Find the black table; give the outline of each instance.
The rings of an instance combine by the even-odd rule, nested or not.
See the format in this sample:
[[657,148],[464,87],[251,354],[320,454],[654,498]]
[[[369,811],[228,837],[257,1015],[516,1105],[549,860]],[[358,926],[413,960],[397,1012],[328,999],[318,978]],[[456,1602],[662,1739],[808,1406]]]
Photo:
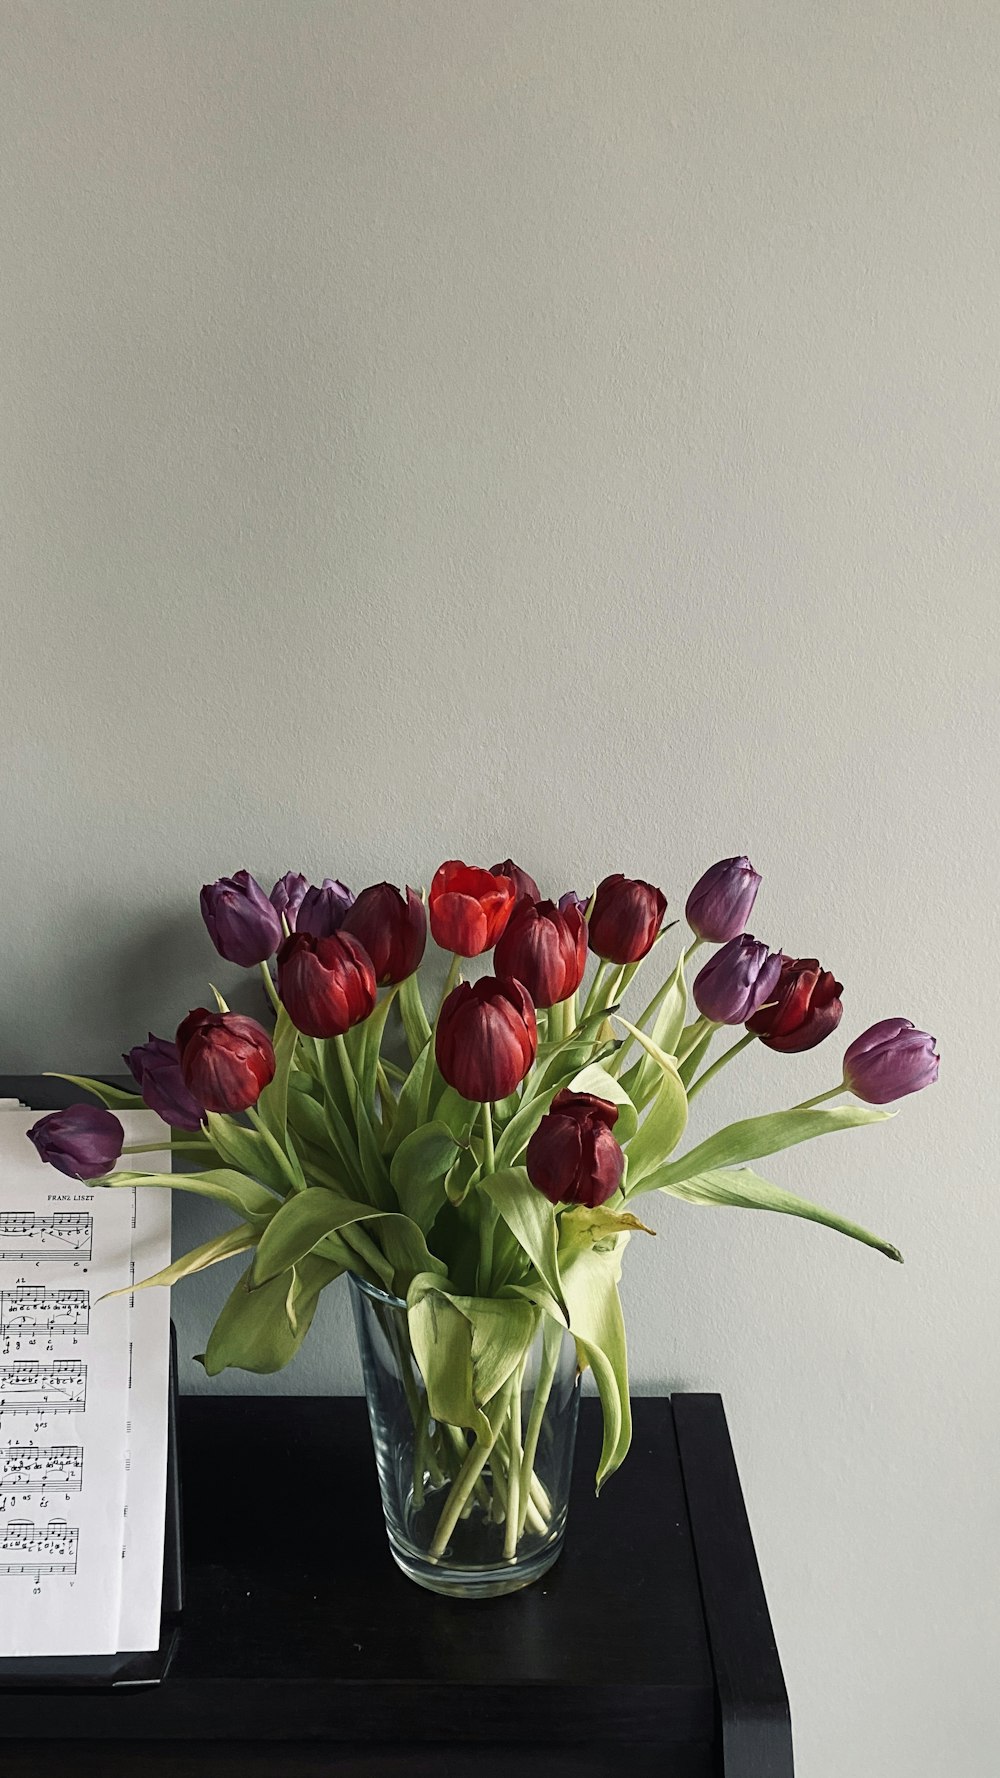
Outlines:
[[185,1542],[185,1600],[175,1657],[161,1686],[126,1690],[0,1693],[0,1766],[5,1774],[47,1775],[209,1774],[367,1778],[511,1778],[596,1778],[627,1769],[630,1778],[785,1778],[793,1772],[788,1705],[720,1399],[709,1394],[638,1400],[634,1449],[598,1502],[591,1487],[600,1435],[596,1402],[584,1402],[567,1545],[556,1567],[535,1586],[506,1599],[473,1603],[444,1600],[416,1588],[392,1564],[381,1518],[365,1406],[357,1399],[205,1396],[179,1403]]

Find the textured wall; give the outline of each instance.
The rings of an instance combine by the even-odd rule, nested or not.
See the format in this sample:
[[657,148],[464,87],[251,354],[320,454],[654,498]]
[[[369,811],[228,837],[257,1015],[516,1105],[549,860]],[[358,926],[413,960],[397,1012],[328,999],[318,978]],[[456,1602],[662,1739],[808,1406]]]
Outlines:
[[[618,867],[661,880],[676,907],[692,877],[717,855],[747,848],[766,878],[755,925],[774,942],[822,957],[845,980],[846,1031],[898,1010],[937,1031],[945,1061],[939,1088],[904,1105],[895,1127],[843,1136],[775,1160],[770,1173],[899,1240],[905,1269],[805,1224],[661,1204],[658,1239],[631,1247],[626,1288],[636,1388],[721,1387],[731,1418],[793,1697],[805,1778],[996,1778],[1000,1741],[991,1694],[1000,1643],[997,1560],[996,789],[997,332],[1000,15],[990,0],[739,0],[355,0],[7,1],[0,23],[3,700],[2,1066],[105,1068],[150,1026],[169,1031],[220,968],[196,916],[200,882],[239,865],[426,881],[442,855],[518,856],[556,891]],[[804,1097],[834,1076],[837,1044],[796,1060],[750,1055],[720,1086],[712,1117]],[[346,1307],[332,1300],[282,1389],[355,1389],[358,1377]],[[226,1281],[216,1274],[175,1303],[185,1352],[197,1351]],[[187,1245],[211,1224],[185,1206],[176,1220]]]

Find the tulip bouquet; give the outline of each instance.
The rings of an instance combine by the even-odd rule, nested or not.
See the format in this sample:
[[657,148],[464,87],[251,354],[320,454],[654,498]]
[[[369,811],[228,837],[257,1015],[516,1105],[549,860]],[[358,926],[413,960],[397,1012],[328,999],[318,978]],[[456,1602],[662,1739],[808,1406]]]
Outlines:
[[[346,1272],[403,1317],[407,1346],[403,1383],[413,1422],[413,1500],[434,1502],[426,1549],[432,1562],[442,1558],[460,1522],[476,1510],[498,1528],[504,1560],[516,1559],[522,1538],[544,1538],[553,1500],[536,1470],[558,1343],[568,1340],[578,1369],[592,1368],[605,1413],[598,1485],[623,1461],[631,1437],[625,1339],[618,1289],[623,1253],[633,1233],[647,1233],[636,1209],[647,1194],[785,1213],[823,1224],[898,1259],[888,1242],[762,1178],[748,1163],[812,1138],[889,1116],[877,1107],[929,1084],[939,1072],[934,1040],[903,1018],[883,1020],[851,1042],[830,1092],[725,1126],[678,1157],[691,1101],[752,1043],[787,1056],[827,1040],[842,1020],[841,984],[815,960],[772,951],[745,931],[761,880],[745,856],[715,864],[692,889],[685,910],[691,937],[644,1008],[630,1018],[621,1010],[642,963],[665,939],[666,897],[651,883],[608,875],[590,897],[543,898],[534,880],[510,860],[482,870],[454,860],[439,867],[426,898],[382,882],[353,897],[341,882],[285,875],[268,896],[245,870],[202,890],[202,914],[222,957],[261,972],[272,1015],[266,1025],[218,1003],[189,1012],[172,1040],[152,1036],[126,1056],[138,1093],[71,1076],[104,1102],[43,1116],[30,1135],[42,1157],[74,1178],[186,1190],[217,1200],[233,1213],[233,1225],[146,1282],[167,1284],[241,1254],[245,1266],[209,1337],[202,1362],[211,1375],[230,1365],[270,1372],[286,1364],[306,1337],[321,1289]],[[185,1171],[161,1175],[113,1169],[126,1152],[116,1109],[145,1103],[168,1122]],[[428,929],[449,960],[442,993],[428,1005],[418,980]],[[462,979],[463,962],[493,952],[493,973]],[[538,1340],[541,1353],[529,1401],[527,1358]],[[692,959],[703,946],[715,947],[689,988]],[[709,1051],[727,1027],[740,1035],[712,1059]]]

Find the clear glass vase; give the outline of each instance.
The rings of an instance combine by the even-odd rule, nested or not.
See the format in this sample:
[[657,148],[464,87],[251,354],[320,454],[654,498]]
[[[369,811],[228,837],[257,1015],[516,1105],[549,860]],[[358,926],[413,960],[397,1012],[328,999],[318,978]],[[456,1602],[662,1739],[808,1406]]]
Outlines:
[[558,1558],[565,1532],[579,1401],[579,1381],[574,1343],[549,1317],[541,1316],[536,1338],[502,1403],[490,1406],[497,1436],[489,1452],[464,1429],[434,1420],[429,1414],[424,1382],[411,1348],[405,1303],[350,1275],[351,1293],[385,1519],[392,1553],[399,1567],[416,1583],[438,1594],[481,1599],[520,1590],[543,1575]]

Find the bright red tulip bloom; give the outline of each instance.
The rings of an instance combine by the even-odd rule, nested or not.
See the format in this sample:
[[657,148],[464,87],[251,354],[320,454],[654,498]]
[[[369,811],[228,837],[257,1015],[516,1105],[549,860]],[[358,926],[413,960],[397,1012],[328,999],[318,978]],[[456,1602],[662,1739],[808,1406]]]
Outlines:
[[920,1090],[938,1080],[940,1059],[934,1037],[915,1028],[911,1021],[901,1018],[891,1018],[876,1023],[852,1042],[845,1053],[843,1080],[846,1088],[868,1104],[884,1104]]
[[379,984],[392,985],[401,982],[416,971],[424,954],[427,932],[427,918],[421,899],[412,888],[407,886],[405,900],[397,886],[384,882],[363,889],[346,915],[341,930],[356,937],[367,952]]
[[578,1094],[564,1088],[554,1098],[549,1112],[542,1120],[528,1143],[525,1162],[530,1180],[553,1204],[574,1203],[594,1208],[606,1202],[619,1187],[624,1170],[625,1156],[612,1131],[618,1116],[618,1106],[589,1094]]
[[515,885],[510,878],[455,861],[446,861],[435,873],[428,898],[431,931],[436,943],[443,949],[467,957],[479,955],[493,947],[504,930],[517,898]]
[[297,1030],[315,1038],[338,1037],[370,1015],[377,1000],[376,978],[371,959],[358,938],[342,930],[320,938],[298,930],[283,941],[277,956],[277,981],[279,997]]
[[815,1047],[839,1025],[844,1010],[840,997],[843,985],[835,980],[831,973],[822,969],[817,959],[794,959],[782,953],[780,972],[776,983],[768,993],[766,1003],[746,1021],[748,1030],[755,1033],[768,1048],[784,1053],[795,1053]]
[[190,1012],[178,1028],[176,1038],[182,1076],[187,1087],[198,1103],[208,1111],[220,1113],[238,1113],[254,1105],[275,1074],[275,1057],[268,1033],[252,1018],[240,1014],[212,1012],[202,1007]]
[[628,879],[619,872],[605,878],[598,886],[589,924],[589,947],[600,959],[623,965],[639,962],[649,952],[659,932],[667,907],[666,898],[658,888],[641,880]]
[[526,899],[518,903],[496,947],[495,964],[498,976],[515,978],[526,987],[536,1007],[550,1007],[564,1000],[579,987],[586,967],[588,948],[587,925],[578,908],[573,907],[561,912],[551,900],[533,902]]
[[445,1000],[438,1019],[435,1046],[436,1062],[445,1081],[469,1101],[492,1102],[508,1097],[526,1076],[534,1061],[537,1049],[537,1031],[534,1009],[528,992],[519,981],[484,977],[474,983],[461,982]]
[[541,893],[538,885],[532,877],[512,860],[508,859],[489,868],[492,876],[502,876],[510,880],[514,885],[517,902],[527,899],[537,903],[541,898]]

